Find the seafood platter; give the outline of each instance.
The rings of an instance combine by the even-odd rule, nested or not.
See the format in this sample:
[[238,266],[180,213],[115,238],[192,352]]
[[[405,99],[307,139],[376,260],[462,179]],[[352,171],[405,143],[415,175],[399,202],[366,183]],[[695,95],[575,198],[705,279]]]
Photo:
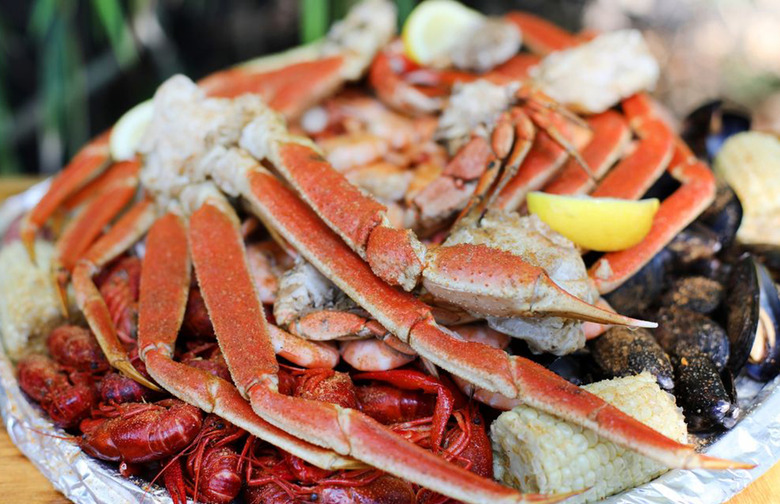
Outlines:
[[1,412],[10,437],[63,494],[77,502],[328,503],[559,502],[724,502],[780,459],[778,363],[780,244],[780,139],[751,129],[749,117],[723,102],[707,103],[679,122],[650,96],[661,71],[638,30],[572,34],[523,11],[490,18],[450,0],[426,0],[416,7],[398,34],[395,7],[389,0],[362,0],[318,42],[224,70],[196,82],[180,74],[162,83],[152,99],[128,111],[113,127],[81,149],[57,177],[6,203],[0,210],[0,323],[4,351],[0,357]]

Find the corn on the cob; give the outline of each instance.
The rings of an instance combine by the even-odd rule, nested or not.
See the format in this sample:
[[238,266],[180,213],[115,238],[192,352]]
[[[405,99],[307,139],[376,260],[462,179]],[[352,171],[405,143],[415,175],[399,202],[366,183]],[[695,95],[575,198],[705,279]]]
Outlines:
[[[495,478],[522,491],[548,494],[569,492],[589,488],[589,490],[566,501],[573,503],[592,502],[643,483],[665,472],[666,468],[647,458],[622,448],[601,438],[591,431],[525,406],[520,406],[499,416],[491,428],[494,457]],[[646,372],[639,375],[602,381],[583,387],[628,414],[677,441],[686,442],[687,433],[681,409],[676,406],[673,396],[661,390],[652,375]]]
[[752,131],[731,136],[725,143],[715,159],[713,167],[716,173],[728,183],[736,193],[743,207],[743,218],[737,235],[739,240],[744,243],[780,244],[780,200],[777,196],[780,191],[780,140],[773,135]]
[[61,312],[50,269],[53,248],[50,243],[42,241],[35,242],[35,251],[38,264],[33,264],[20,241],[16,241],[3,247],[0,253],[0,327],[3,343],[8,355],[15,360],[32,351],[41,350],[45,339],[49,332],[63,321]]

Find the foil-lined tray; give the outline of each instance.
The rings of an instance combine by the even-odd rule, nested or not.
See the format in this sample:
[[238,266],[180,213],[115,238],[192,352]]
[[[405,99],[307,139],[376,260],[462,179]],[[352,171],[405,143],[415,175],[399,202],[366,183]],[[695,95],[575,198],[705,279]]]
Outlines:
[[[780,460],[780,377],[765,385],[741,376],[736,382],[743,416],[735,427],[716,439],[708,439],[705,452],[711,455],[757,464],[753,470],[706,471],[702,470],[686,471],[674,470],[646,484],[601,501],[606,504],[639,504],[675,502],[679,504],[722,503],[736,494]],[[6,354],[0,351],[0,415],[12,441],[58,490],[78,504],[104,504],[127,503],[164,504],[172,502],[164,489],[138,479],[122,477],[115,467],[92,458],[82,452],[73,438],[68,438],[62,430],[55,428],[38,406],[29,402],[19,387],[13,365]],[[17,196],[8,199],[0,208],[0,237],[13,220],[37,202],[49,185],[47,180]]]

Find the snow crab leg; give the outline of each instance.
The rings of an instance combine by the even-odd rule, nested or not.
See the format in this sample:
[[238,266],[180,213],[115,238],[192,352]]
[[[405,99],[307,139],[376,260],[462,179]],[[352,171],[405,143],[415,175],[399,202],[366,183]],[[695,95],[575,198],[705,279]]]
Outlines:
[[566,381],[540,365],[483,344],[461,340],[436,324],[428,307],[412,296],[391,287],[376,276],[365,262],[353,252],[302,202],[273,176],[261,169],[256,169],[248,174],[250,193],[244,193],[254,211],[264,222],[272,224],[301,254],[382,324],[426,359],[479,387],[520,401],[593,430],[604,437],[654,459],[670,467],[720,469],[730,467],[746,467],[740,463],[718,459],[696,453],[692,447],[674,442]]
[[159,384],[181,400],[224,418],[240,428],[321,468],[335,470],[362,467],[353,460],[301,440],[267,423],[255,414],[249,404],[232,384],[205,371],[173,360],[173,349],[184,315],[190,283],[190,265],[186,225],[180,216],[170,213],[158,219],[152,227],[147,238],[146,256],[142,269],[139,318],[139,352],[149,372]]
[[396,12],[393,4],[384,0],[365,0],[350,10],[346,18],[336,23],[322,41],[269,58],[262,58],[237,67],[213,74],[200,81],[199,85],[211,96],[230,98],[249,93],[259,95],[273,108],[288,118],[297,118],[310,107],[333,93],[347,81],[359,79],[380,49],[388,43],[395,33]]
[[[555,502],[567,496],[521,495],[511,489],[482,478],[404,440],[369,417],[357,411],[322,402],[284,395],[277,391],[279,369],[269,337],[262,306],[250,276],[236,214],[214,186],[192,186],[187,204],[191,212],[188,240],[197,277],[221,348],[237,388],[248,399],[255,413],[268,422],[300,439],[361,461],[451,497],[472,502],[491,500],[499,502]],[[179,272],[168,287],[155,289],[153,295],[165,295],[177,300],[175,312],[170,304],[150,299],[149,306],[155,310],[148,324],[170,324],[165,333],[174,335],[181,320],[188,283],[181,273],[186,263],[177,268]],[[190,380],[156,368],[159,378],[169,390],[178,390]],[[208,411],[221,401],[219,395],[203,383],[204,392],[209,391],[210,402],[189,398]],[[151,347],[145,344],[144,354],[153,369],[155,364]],[[173,223],[181,229],[173,232],[173,239],[180,242],[182,225]],[[171,344],[157,347],[170,355]],[[232,279],[229,285],[224,282],[225,277]],[[168,274],[169,268],[157,275]],[[164,239],[169,240],[170,229]]]
[[[488,308],[501,315],[564,314],[568,317],[602,323],[653,327],[653,323],[636,320],[599,308],[570,295],[551,281],[541,268],[528,264],[518,256],[484,246],[459,245],[427,251],[411,231],[389,227],[385,207],[362,193],[328,163],[309,140],[289,134],[282,121],[269,110],[269,114],[246,127],[246,138],[257,138],[260,142],[247,141],[246,147],[258,159],[268,158],[279,172],[330,227],[340,235],[345,242],[371,265],[373,271],[386,281],[410,290],[421,280],[429,291],[452,296],[455,304],[480,295],[485,302],[482,310]],[[547,301],[529,298],[522,290],[541,285]],[[461,259],[477,260],[488,269],[468,268],[468,262],[456,264]],[[490,272],[487,289],[481,286],[487,279],[483,272]]]
[[84,315],[110,365],[132,379],[153,390],[160,390],[157,386],[139,373],[129,360],[125,349],[120,342],[111,315],[104,299],[94,282],[93,277],[104,266],[127,250],[145,234],[154,221],[155,213],[152,202],[145,200],[138,203],[129,211],[102,237],[96,242],[76,264],[73,275],[73,281],[77,304]]
[[[616,165],[598,184],[590,195],[636,199],[641,197],[665,170],[682,185],[675,192],[663,201],[648,235],[641,243],[627,250],[606,254],[591,267],[589,274],[602,294],[612,291],[640,269],[676,235],[708,207],[715,197],[715,179],[712,173],[671,130],[657,114],[651,98],[646,93],[638,93],[622,101],[621,105],[632,129],[640,136],[640,144],[634,152]],[[583,40],[566,32],[546,21],[528,14],[509,14],[510,18],[524,31],[526,44],[543,54],[576,46]],[[585,191],[583,184],[567,185],[558,179],[550,188],[558,193]],[[595,150],[588,155],[609,159],[611,155],[599,155]]]
[[69,196],[82,187],[100,175],[110,164],[109,142],[110,130],[97,137],[78,152],[71,161],[53,181],[45,197],[28,213],[23,222],[20,232],[22,242],[27,250],[30,257],[34,260],[35,254],[33,246],[36,234]]

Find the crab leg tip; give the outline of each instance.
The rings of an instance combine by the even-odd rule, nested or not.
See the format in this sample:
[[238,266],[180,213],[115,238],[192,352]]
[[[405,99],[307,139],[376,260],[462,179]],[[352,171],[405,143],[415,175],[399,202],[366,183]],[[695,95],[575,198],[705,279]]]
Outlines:
[[68,297],[67,292],[68,276],[66,272],[60,268],[55,268],[52,272],[52,282],[55,287],[56,295],[61,314],[65,319],[69,319]]
[[150,389],[157,392],[161,392],[162,391],[157,385],[146,378],[127,360],[120,361],[115,361],[112,363],[113,367],[129,378]]
[[756,467],[757,464],[729,460],[727,459],[723,459],[701,454],[697,454],[696,460],[700,468],[712,470],[741,469],[750,470]]
[[31,230],[24,229],[20,234],[20,238],[23,245],[30,259],[31,263],[36,264],[35,241],[35,232]]
[[658,327],[658,323],[656,322],[649,321],[638,319],[630,318],[626,317],[632,327],[639,327],[643,328],[654,329]]

